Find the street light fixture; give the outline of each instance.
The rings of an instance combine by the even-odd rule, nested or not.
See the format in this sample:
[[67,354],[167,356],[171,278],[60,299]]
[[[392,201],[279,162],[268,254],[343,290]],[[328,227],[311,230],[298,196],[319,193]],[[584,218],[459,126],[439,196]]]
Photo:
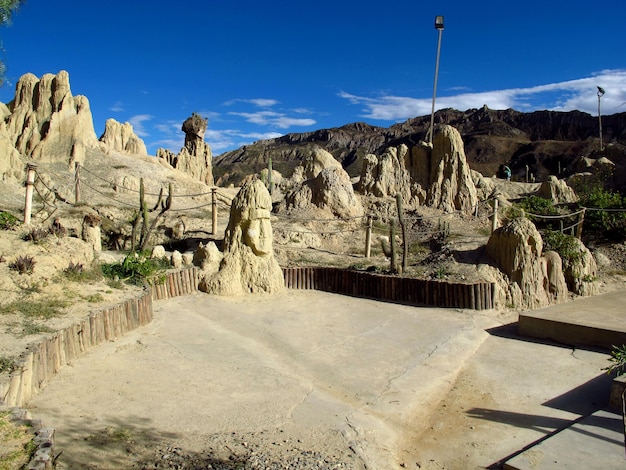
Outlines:
[[601,97],[605,94],[605,90],[601,87],[597,85],[598,107],[599,131],[600,147],[600,149],[601,153],[603,150],[602,127],[601,114],[601,110],[600,105]]
[[439,65],[440,50],[441,48],[442,32],[444,28],[444,16],[435,16],[435,29],[438,30],[438,42],[436,60],[436,65],[435,72],[433,93],[431,115],[431,119],[429,131],[429,135],[428,142],[432,145],[433,132],[434,124],[434,117],[436,94]]

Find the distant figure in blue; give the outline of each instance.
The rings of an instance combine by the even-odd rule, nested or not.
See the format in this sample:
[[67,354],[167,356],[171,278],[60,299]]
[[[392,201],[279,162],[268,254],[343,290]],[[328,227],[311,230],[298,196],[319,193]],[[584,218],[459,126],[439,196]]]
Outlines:
[[503,168],[504,174],[507,181],[510,181],[511,177],[511,173],[512,173],[510,168],[509,167],[505,165]]

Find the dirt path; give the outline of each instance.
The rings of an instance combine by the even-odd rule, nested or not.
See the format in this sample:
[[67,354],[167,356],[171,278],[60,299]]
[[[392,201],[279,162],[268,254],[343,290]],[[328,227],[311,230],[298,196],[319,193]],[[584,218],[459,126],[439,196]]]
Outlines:
[[[247,462],[249,468],[284,468],[251,465],[255,462],[290,462],[288,468],[349,468],[353,469],[426,468],[474,468],[491,464],[597,405],[598,393],[586,393],[606,385],[599,377],[607,355],[521,341],[500,325],[511,319],[494,312],[481,313],[409,307],[310,291],[290,291],[278,296],[222,298],[201,294],[157,303],[156,321],[141,330],[95,350],[65,369],[28,405],[34,415],[56,428],[60,468],[157,468],[186,468],[165,465],[180,459],[213,468],[236,468],[232,462]],[[588,381],[591,385],[575,393],[569,391]],[[576,410],[564,405],[574,399]]]

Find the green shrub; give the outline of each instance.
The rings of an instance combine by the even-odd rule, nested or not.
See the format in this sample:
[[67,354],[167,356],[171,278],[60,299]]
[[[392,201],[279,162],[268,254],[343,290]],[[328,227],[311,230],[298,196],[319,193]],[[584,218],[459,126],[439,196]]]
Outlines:
[[560,215],[560,212],[558,208],[554,206],[554,204],[552,200],[533,195],[531,195],[523,200],[516,205],[527,213],[539,215],[548,216]]
[[615,239],[624,239],[626,226],[626,198],[622,197],[619,193],[606,190],[600,187],[596,187],[580,198],[579,205],[590,209],[585,211],[585,215],[583,227],[586,236],[593,235],[604,238]]
[[0,230],[10,230],[20,225],[19,219],[9,212],[5,211],[0,211]]
[[132,285],[141,285],[152,282],[155,278],[163,276],[165,271],[169,266],[167,259],[155,259],[147,257],[145,253],[131,253],[125,257],[123,261],[119,263],[102,264],[102,272],[105,277],[114,280],[123,280]]
[[570,266],[574,263],[582,258],[583,252],[576,237],[562,233],[558,231],[548,231],[543,234],[542,238],[544,243],[544,251],[555,251],[560,255],[564,267]]

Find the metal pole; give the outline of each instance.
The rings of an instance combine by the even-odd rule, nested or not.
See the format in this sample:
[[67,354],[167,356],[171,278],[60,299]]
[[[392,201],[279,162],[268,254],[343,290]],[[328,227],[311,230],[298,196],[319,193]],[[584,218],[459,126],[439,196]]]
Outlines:
[[603,151],[602,126],[600,106],[601,98],[605,93],[605,91],[602,87],[598,86],[597,85],[598,107],[599,131],[600,147],[600,151]]
[[598,92],[598,109],[599,129],[600,149],[600,151],[603,151],[603,146],[602,129],[601,112],[600,108],[601,104],[600,105],[602,93]]
[[438,42],[436,60],[436,66],[435,71],[433,92],[431,114],[431,118],[430,125],[428,143],[432,144],[433,137],[434,123],[434,117],[435,107],[436,93],[438,77],[439,63],[441,44],[442,39],[443,25],[438,29]]

